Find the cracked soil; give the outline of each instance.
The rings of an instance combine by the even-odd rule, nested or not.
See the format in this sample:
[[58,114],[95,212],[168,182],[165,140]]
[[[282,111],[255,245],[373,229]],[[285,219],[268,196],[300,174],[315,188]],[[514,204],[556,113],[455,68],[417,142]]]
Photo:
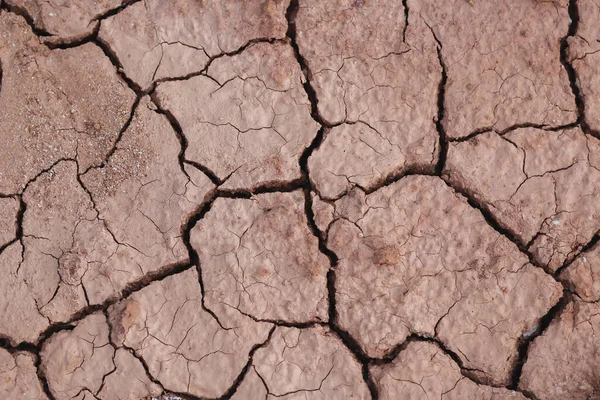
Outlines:
[[503,399],[600,399],[600,3],[596,0],[228,0],[0,0],[0,400],[152,400]]

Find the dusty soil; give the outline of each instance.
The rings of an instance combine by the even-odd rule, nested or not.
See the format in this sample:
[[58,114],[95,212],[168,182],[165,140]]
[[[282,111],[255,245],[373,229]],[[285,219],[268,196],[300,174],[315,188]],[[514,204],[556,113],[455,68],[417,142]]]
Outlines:
[[0,0],[0,400],[395,399],[600,399],[600,4],[593,0],[448,0],[234,0],[230,1],[154,0]]

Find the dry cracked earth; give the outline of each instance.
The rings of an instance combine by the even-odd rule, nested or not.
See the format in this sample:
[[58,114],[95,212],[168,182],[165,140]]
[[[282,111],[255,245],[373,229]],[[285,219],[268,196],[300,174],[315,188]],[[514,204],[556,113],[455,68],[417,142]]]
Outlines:
[[600,2],[596,0],[230,0],[0,0],[0,400],[279,399],[600,399]]

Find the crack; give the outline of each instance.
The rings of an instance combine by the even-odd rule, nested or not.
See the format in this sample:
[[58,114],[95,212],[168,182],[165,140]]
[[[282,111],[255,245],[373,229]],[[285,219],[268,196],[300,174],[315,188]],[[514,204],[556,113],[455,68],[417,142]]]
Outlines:
[[[268,346],[277,326],[273,326],[270,330],[267,337],[263,342],[255,344],[250,350],[248,354],[248,360],[241,371],[232,384],[223,395],[218,398],[218,400],[229,400],[235,393],[241,384],[252,364],[254,355],[259,349]],[[125,345],[118,346],[112,342],[111,335],[113,328],[106,310],[103,311],[109,328],[109,341],[111,345],[115,350],[115,355],[117,349],[122,348],[130,352],[130,354],[138,360],[143,368],[147,377],[150,381],[164,389],[165,387],[162,383],[151,374],[150,369],[144,358],[136,354],[135,350]],[[168,390],[169,394],[188,400],[207,400],[187,393],[172,392],[172,390]]]
[[319,320],[312,320],[300,322],[296,321],[289,321],[272,319],[264,318],[258,318],[253,315],[246,312],[242,311],[238,308],[228,304],[224,304],[227,306],[234,309],[242,315],[256,322],[261,323],[267,323],[272,324],[279,327],[283,327],[301,329],[305,329],[314,327],[319,326],[328,326],[327,323],[323,322]]
[[[357,185],[353,186],[365,191],[363,192],[368,195],[375,192],[383,188],[391,185],[409,176],[439,176],[435,169],[430,165],[424,164],[426,165],[412,165],[397,172],[393,172],[388,175],[379,183],[375,186],[364,189]],[[331,200],[338,200],[346,194],[348,193],[346,191],[343,195]]]
[[23,231],[23,220],[25,212],[27,208],[27,205],[23,199],[22,195],[15,197],[19,202],[19,208],[17,212],[16,219],[16,223],[15,238],[0,247],[0,254],[7,248],[16,242],[20,242],[22,246],[22,252],[21,256],[23,261],[24,251],[24,246],[22,240],[24,236]]
[[[201,172],[207,176],[212,183],[218,186],[222,185],[225,182],[217,176],[214,172],[207,167],[195,161],[186,159],[184,158],[183,163],[193,167]],[[182,139],[180,142],[182,149],[180,154],[185,157],[185,148],[187,148],[187,138],[186,139],[182,132]]]
[[23,17],[35,35],[44,39],[40,42],[50,49],[64,49],[77,47],[90,42],[94,42],[98,35],[102,21],[119,13],[131,5],[142,0],[128,0],[113,8],[108,10],[92,18],[88,26],[92,24],[95,24],[91,31],[82,34],[78,36],[66,38],[62,38],[47,31],[43,28],[38,27],[33,18],[24,7],[2,3],[1,8],[7,11]]
[[[108,323],[108,316],[105,310],[103,313],[106,319],[107,325],[109,326],[108,343],[113,349],[113,353],[111,361],[113,365],[113,369],[109,371],[103,375],[101,383],[98,389],[92,395],[96,398],[102,391],[106,383],[106,379],[117,371],[118,367],[115,361],[117,353],[118,348],[112,341],[110,337],[111,333],[110,326]],[[92,353],[95,349],[95,346],[92,351]],[[87,390],[91,392],[88,388]],[[93,357],[93,352],[92,355]]]
[[297,41],[297,33],[295,20],[300,7],[299,4],[299,0],[290,0],[289,6],[286,12],[286,18],[288,22],[288,29],[286,35],[288,37],[296,59],[301,68],[303,74],[305,78],[305,82],[303,84],[304,89],[309,99],[311,106],[311,117],[323,127],[328,127],[332,126],[320,115],[318,108],[318,99],[314,88],[311,82],[312,75],[308,63],[301,53]]
[[2,62],[2,61],[0,58],[0,96],[2,92],[3,73]]
[[[140,356],[136,353],[134,349],[124,344],[119,346],[112,342],[112,336],[113,327],[110,320],[109,316],[106,310],[103,310],[104,315],[109,329],[109,335],[108,335],[110,344],[115,350],[115,356],[117,349],[121,348],[127,350],[140,364],[144,370],[147,378],[153,383],[160,386],[164,390],[164,385],[150,373],[150,369],[144,358]],[[169,394],[171,394],[186,400],[205,400],[187,393],[183,393],[175,392],[169,390]]]
[[405,23],[402,34],[403,42],[406,43],[406,33],[409,23],[409,10],[410,12],[407,2],[407,0],[402,0],[402,4],[404,9],[404,17]]
[[441,351],[443,353],[452,359],[454,363],[458,366],[462,377],[471,381],[478,385],[497,388],[502,388],[518,392],[529,398],[526,394],[511,385],[505,386],[491,384],[488,382],[484,381],[475,374],[481,371],[465,367],[459,355],[450,349],[438,339],[433,337],[425,336],[418,334],[411,334],[406,340],[396,346],[391,350],[382,358],[373,358],[369,360],[369,365],[371,366],[391,364],[407,347],[410,343],[419,342],[431,343],[438,347]]
[[229,400],[235,393],[239,387],[242,383],[250,368],[252,366],[254,354],[260,349],[268,345],[274,333],[277,326],[274,325],[269,332],[267,339],[263,342],[257,344],[252,347],[249,353],[249,357],[248,361],[238,376],[228,390],[218,400]]
[[442,175],[441,178],[447,186],[453,190],[456,193],[465,197],[469,205],[473,208],[479,211],[484,218],[486,222],[491,228],[517,246],[518,250],[526,256],[527,256],[529,263],[541,269],[549,275],[553,277],[553,273],[546,265],[542,265],[535,260],[535,258],[528,249],[527,244],[522,241],[518,236],[509,229],[501,224],[489,210],[485,205],[477,201],[475,196],[466,189],[462,187],[455,187],[449,182],[447,176]]
[[17,5],[10,5],[4,2],[0,3],[0,9],[3,9],[10,13],[17,15],[23,18],[29,26],[34,34],[39,37],[51,37],[52,35],[43,29],[37,27],[34,22],[33,18],[24,7],[20,7]]
[[99,168],[104,168],[108,163],[110,159],[116,151],[121,140],[124,134],[130,126],[134,118],[137,109],[140,103],[141,99],[141,95],[137,95],[134,101],[132,104],[128,118],[120,130],[115,140],[111,149],[107,152],[105,157],[103,161],[99,164],[90,166],[84,171],[79,175],[84,175],[92,169]]
[[[106,310],[112,305],[128,297],[133,293],[137,292],[155,282],[164,280],[168,277],[188,270],[194,266],[188,263],[176,263],[174,264],[165,266],[155,271],[150,272],[139,279],[128,284],[118,295],[114,295],[110,297],[102,303],[88,306],[73,314],[69,320],[65,322],[54,323],[41,333],[38,342],[38,346],[42,345],[47,339],[55,333],[65,330],[71,330],[74,328],[73,323],[82,319],[96,312]],[[23,346],[37,346],[31,343],[23,342],[16,347]]]
[[492,127],[487,127],[478,129],[463,137],[453,138],[449,138],[448,141],[454,143],[460,143],[468,141],[473,138],[486,133],[493,132],[499,135],[499,136],[503,136],[512,131],[523,128],[533,128],[551,132],[562,131],[568,129],[574,128],[579,126],[579,121],[563,125],[552,126],[544,124],[528,123],[528,122],[516,124],[506,128],[502,130],[497,130]]
[[138,97],[143,97],[146,93],[141,87],[125,74],[123,66],[115,52],[111,49],[108,43],[104,42],[101,38],[96,35],[90,41],[98,46],[103,52],[113,65],[115,68],[116,72],[119,77],[129,88],[135,92]]
[[185,159],[185,154],[187,150],[189,143],[187,138],[183,132],[181,125],[171,111],[163,107],[155,91],[149,94],[152,102],[156,107],[155,112],[164,116],[167,120],[176,134],[180,144],[181,149],[178,155],[178,159],[180,167],[183,173],[189,178],[189,176],[185,170],[185,164],[190,165],[204,173],[211,181],[214,185],[219,186],[225,182],[216,175],[215,173],[207,167],[202,165],[199,163],[191,161]]
[[21,255],[21,259],[24,260],[25,246],[23,242],[24,233],[23,230],[23,222],[25,213],[27,209],[27,203],[23,200],[23,195],[30,185],[36,181],[40,176],[52,170],[55,166],[64,161],[71,161],[76,162],[76,160],[71,158],[60,158],[52,163],[49,167],[42,169],[37,175],[32,178],[24,185],[19,193],[14,195],[4,196],[2,197],[13,197],[19,201],[19,209],[16,216],[16,223],[15,238],[4,245],[0,246],[0,254],[7,248],[14,243],[19,242],[22,248]]
[[94,41],[97,36],[100,29],[100,25],[101,24],[97,23],[89,34],[84,34],[81,36],[73,38],[62,39],[58,39],[51,41],[49,39],[56,36],[50,35],[48,40],[43,40],[42,43],[47,47],[52,50],[59,49],[65,49],[74,48]]
[[328,313],[329,317],[328,326],[340,339],[345,346],[361,364],[363,380],[367,386],[373,400],[379,399],[379,394],[377,388],[370,374],[368,363],[369,358],[355,339],[347,332],[337,325],[336,295],[335,282],[336,277],[335,268],[339,260],[336,254],[327,247],[325,234],[319,230],[315,221],[312,205],[312,192],[317,193],[311,182],[308,164],[308,160],[314,151],[319,148],[328,130],[331,126],[320,114],[318,108],[318,99],[314,88],[311,82],[311,73],[307,62],[301,53],[297,41],[297,35],[295,19],[299,9],[299,0],[291,0],[286,13],[286,18],[288,22],[288,29],[286,34],[290,41],[296,60],[300,66],[305,79],[303,86],[311,106],[311,116],[321,127],[311,143],[303,152],[299,160],[300,168],[304,182],[305,212],[310,230],[318,241],[318,249],[329,259],[330,268],[326,275],[328,295]]
[[279,43],[285,43],[285,40],[281,38],[256,38],[250,40],[235,50],[228,52],[222,52],[210,58],[206,65],[201,72],[205,75],[212,63],[218,59],[225,57],[230,57],[241,54],[243,52],[248,48],[256,44],[261,43],[266,43],[270,44]]
[[583,132],[600,139],[600,133],[590,128],[585,116],[585,106],[584,97],[578,84],[578,77],[575,69],[569,60],[569,46],[568,39],[577,35],[580,20],[578,4],[576,0],[569,0],[568,11],[570,22],[567,34],[561,39],[560,46],[560,61],[567,73],[571,89],[575,98],[575,102],[578,116],[577,120]]
[[[207,55],[209,58],[205,66],[201,70],[189,73],[184,75],[172,77],[166,77],[157,79],[152,82],[148,89],[145,90],[146,93],[151,94],[155,91],[159,84],[164,82],[185,81],[197,76],[204,76],[210,79],[214,80],[207,72],[212,63],[218,59],[225,57],[232,57],[240,54],[250,47],[260,43],[274,44],[277,43],[286,43],[286,40],[281,38],[256,38],[250,40],[235,50],[228,52],[222,52],[211,57]],[[216,83],[221,84],[215,81]]]
[[[40,368],[40,350],[46,340],[59,331],[75,329],[72,323],[99,310],[107,316],[108,307],[153,283],[192,268],[197,268],[202,296],[202,306],[224,329],[215,313],[206,307],[204,301],[205,289],[198,255],[190,241],[191,231],[210,209],[217,198],[250,198],[255,194],[303,190],[307,223],[312,233],[318,240],[318,248],[329,260],[331,269],[327,272],[328,308],[329,320],[326,324],[340,339],[362,366],[362,375],[373,399],[379,399],[379,392],[370,374],[369,366],[390,363],[413,341],[433,342],[458,365],[463,376],[479,384],[484,384],[465,367],[457,354],[448,348],[438,339],[413,334],[381,358],[370,358],[351,334],[339,326],[336,305],[336,267],[339,261],[337,255],[327,247],[326,234],[318,229],[313,210],[312,192],[317,193],[310,180],[308,160],[314,151],[321,145],[329,128],[334,126],[323,119],[318,110],[318,98],[310,79],[311,73],[307,62],[300,52],[298,44],[295,20],[299,7],[299,0],[291,0],[286,13],[288,24],[287,36],[305,79],[303,86],[311,105],[311,117],[321,126],[311,143],[302,153],[299,161],[301,177],[295,180],[283,182],[268,182],[249,189],[219,189],[225,181],[208,168],[198,163],[184,159],[188,142],[178,121],[172,113],[162,107],[154,91],[158,83],[166,81],[183,80],[206,73],[212,62],[221,57],[237,55],[256,43],[276,43],[283,39],[253,39],[235,51],[217,55],[211,58],[202,70],[179,78],[165,78],[154,81],[149,90],[143,90],[123,72],[123,67],[116,54],[107,43],[98,38],[100,21],[116,14],[128,6],[141,0],[132,0],[95,18],[98,22],[92,33],[83,38],[63,43],[46,44],[50,49],[75,47],[90,42],[98,46],[110,60],[119,76],[136,95],[130,114],[101,167],[105,165],[114,153],[124,133],[129,127],[142,97],[149,94],[158,114],[164,115],[177,135],[181,148],[178,158],[181,169],[185,173],[185,164],[200,170],[217,186],[188,217],[182,228],[182,238],[189,255],[189,262],[169,265],[147,274],[126,286],[119,295],[113,296],[101,304],[86,307],[74,315],[68,322],[54,323],[41,334],[37,344],[23,342],[13,347],[8,340],[0,338],[0,347],[13,351],[27,351],[36,355],[36,368],[45,393],[53,400],[47,381]],[[442,73],[438,88],[437,104],[438,108],[434,122],[439,135],[439,159],[434,172],[417,167],[388,175],[380,186],[369,191],[370,193],[410,175],[439,175],[449,187],[466,198],[470,206],[479,210],[490,227],[513,242],[523,254],[527,255],[531,264],[536,265],[525,244],[514,234],[499,223],[488,210],[464,189],[452,187],[442,175],[446,160],[449,142],[468,140],[477,135],[492,130],[485,128],[458,139],[448,139],[443,125],[444,113],[445,86],[447,82],[447,70],[442,55],[442,45],[430,26],[429,28],[437,44],[437,53]],[[568,45],[567,38],[576,35],[579,18],[576,0],[570,0],[569,13],[571,20],[568,34],[561,40],[561,61],[568,74],[578,111],[578,122],[559,127],[531,124],[519,124],[496,133],[502,135],[517,128],[530,127],[548,130],[566,129],[580,124],[583,131],[599,138],[598,133],[591,131],[585,120],[583,98],[578,87],[575,70],[567,60]],[[529,345],[546,330],[554,318],[561,313],[568,301],[567,296],[564,292],[562,298],[539,321],[539,327],[533,335],[522,340],[518,346],[518,359],[515,365],[509,389],[517,390],[523,366],[527,359]],[[236,392],[252,365],[254,353],[268,344],[277,326],[309,327],[314,323],[297,325],[272,320],[273,325],[265,342],[257,344],[250,350],[248,361],[231,386],[221,399],[230,399]],[[35,27],[33,20],[24,9],[3,4],[1,8],[22,16],[37,36],[47,37],[52,35]],[[20,207],[17,217],[17,241],[23,238],[23,218],[27,205],[19,194]],[[123,346],[139,360],[150,380],[162,386],[160,382],[151,376],[148,366],[142,357],[138,357],[132,349]],[[405,41],[409,11],[407,0],[403,0],[405,23],[403,35]],[[64,159],[60,159],[27,183],[22,192],[43,173],[47,172]],[[600,233],[596,235],[581,251],[587,250],[600,241]],[[567,262],[554,273],[555,278],[567,266]],[[180,394],[184,398],[199,399],[188,394]],[[0,91],[2,82],[2,67],[0,63]]]
[[232,198],[242,198],[249,199],[255,195],[269,193],[282,192],[282,193],[295,191],[307,187],[306,177],[301,177],[291,181],[276,181],[266,182],[247,189],[226,189],[217,188],[217,197]]
[[55,400],[55,398],[50,389],[48,381],[40,366],[41,362],[41,357],[37,354],[36,354],[34,366],[35,366],[36,372],[38,379],[39,380],[42,387],[42,389],[44,393],[49,400]]
[[[112,305],[156,281],[159,281],[192,268],[193,264],[187,263],[175,263],[164,266],[154,271],[149,272],[135,281],[128,284],[122,289],[120,293],[109,297],[103,303],[92,305],[88,305],[72,315],[67,321],[52,324],[41,333],[36,344],[24,342],[12,347],[17,348],[27,348],[40,350],[44,342],[55,333],[64,330],[70,330],[74,328],[72,323],[98,311],[105,311]],[[19,198],[21,203],[20,209],[17,215],[18,226],[17,231],[18,240],[22,241],[23,233],[22,227],[24,214],[27,208],[27,204],[23,200],[22,194]],[[22,192],[41,175],[49,171],[59,163],[65,161],[69,161],[74,162],[78,165],[76,160],[70,159],[60,159],[50,167],[44,170],[26,184]],[[84,184],[81,179],[81,174],[77,174],[77,180],[82,189],[86,192],[95,209],[99,216],[98,210],[92,195]],[[22,246],[24,253],[25,246]],[[117,242],[113,235],[113,239]]]
[[128,0],[121,3],[121,4],[116,7],[98,15],[98,16],[92,18],[91,22],[97,21],[101,21],[110,17],[114,16],[122,11],[126,8],[132,5],[141,1],[142,0]]
[[482,372],[477,369],[473,369],[465,367],[463,362],[459,355],[455,352],[446,346],[443,342],[436,338],[427,337],[419,335],[412,335],[412,340],[417,341],[433,343],[442,350],[442,352],[451,358],[458,366],[461,372],[461,375],[480,385],[491,386],[486,382],[476,376],[475,372]]
[[190,239],[192,230],[196,225],[211,209],[214,202],[218,197],[217,189],[207,194],[203,202],[191,215],[185,224],[182,228],[182,241],[186,247],[189,255],[190,264],[196,268],[198,275],[199,284],[201,291],[201,302],[203,310],[209,314],[219,325],[223,330],[229,330],[220,321],[215,313],[205,305],[205,286],[204,286],[202,270],[198,254],[191,244]]
[[596,246],[600,241],[600,230],[592,238],[588,243],[582,246],[576,254],[573,254],[565,260],[565,261],[554,273],[555,280],[556,278],[557,280],[561,273],[573,263],[578,256],[590,250]]
[[[17,352],[26,352],[34,356],[34,366],[36,371],[36,375],[40,383],[43,392],[49,400],[57,400],[50,389],[48,381],[43,372],[41,366],[41,358],[40,354],[42,346],[42,343],[35,345],[28,343],[22,343],[16,346],[12,346],[9,340],[4,338],[0,337],[0,348],[2,348],[13,354]],[[70,325],[60,330],[71,330],[75,328],[75,326]]]
[[529,347],[533,341],[544,333],[554,319],[560,315],[570,300],[569,292],[563,291],[563,294],[559,300],[545,315],[541,317],[537,323],[538,327],[534,333],[527,337],[521,337],[518,346],[518,357],[514,365],[510,385],[506,388],[513,390],[518,390],[518,388],[523,368],[527,360]]
[[434,121],[439,137],[439,155],[437,164],[435,168],[436,174],[441,176],[443,170],[446,162],[448,150],[448,140],[443,123],[444,115],[445,88],[447,81],[447,68],[443,59],[442,52],[442,44],[436,35],[433,29],[427,25],[430,30],[437,45],[437,53],[439,62],[441,69],[441,77],[438,88],[437,105],[438,110],[437,115]]

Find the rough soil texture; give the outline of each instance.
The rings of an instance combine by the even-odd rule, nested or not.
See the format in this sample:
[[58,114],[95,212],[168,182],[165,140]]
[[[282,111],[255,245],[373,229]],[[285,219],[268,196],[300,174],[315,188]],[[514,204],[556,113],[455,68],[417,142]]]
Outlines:
[[336,273],[337,312],[339,325],[354,337],[371,357],[381,358],[412,334],[439,338],[444,345],[464,358],[463,366],[481,379],[499,385],[510,385],[512,367],[516,363],[518,339],[535,328],[536,323],[562,296],[561,286],[541,269],[530,265],[525,255],[519,252],[516,246],[489,226],[479,212],[471,208],[463,197],[455,192],[437,177],[410,176],[368,195],[357,189],[334,203],[334,221],[329,224],[327,245],[339,258]]
[[577,110],[567,71],[560,62],[561,41],[569,29],[570,19],[567,0],[545,1],[520,1],[489,2],[474,0],[452,0],[443,6],[434,0],[416,1],[410,10],[421,17],[434,33],[440,44],[440,52],[446,66],[447,80],[445,87],[444,118],[442,123],[449,138],[463,138],[474,132],[485,130],[503,131],[515,126],[529,124],[552,127],[572,123],[577,120]]
[[126,400],[533,399],[600,399],[600,202],[600,5],[594,0],[429,1],[345,0],[162,1],[158,0],[0,0],[0,400]]
[[502,135],[491,132],[483,133],[463,142],[450,143],[444,173],[450,183],[470,194],[487,209],[502,226],[514,234],[516,240],[530,251],[536,261],[554,272],[572,258],[597,232],[600,219],[600,140],[585,134],[578,128],[547,131],[535,128],[519,128]]
[[600,361],[597,356],[600,346],[600,341],[595,332],[600,326],[600,309],[597,303],[593,303],[577,300],[567,305],[557,318],[550,325],[544,334],[537,339],[530,348],[527,362],[524,366],[519,388],[537,398],[554,399],[593,399],[598,397]]
[[379,185],[389,176],[411,170],[432,171],[438,158],[436,125],[438,88],[442,70],[438,57],[435,37],[418,14],[409,14],[409,19],[405,20],[405,9],[399,1],[354,1],[338,0],[332,3],[313,0],[302,2],[296,17],[297,39],[300,54],[310,68],[312,85],[318,99],[318,113],[323,122],[332,126],[327,130],[325,139],[309,160],[310,177],[315,189],[325,198],[338,198],[354,186],[372,189]]
[[527,398],[520,393],[503,388],[480,385],[462,376],[459,366],[435,344],[427,341],[416,341],[410,343],[396,359],[389,364],[373,366],[371,370],[375,382],[382,387],[380,394],[380,399],[389,400],[402,398],[411,399],[427,399],[432,398],[448,400],[453,399],[522,400]]

